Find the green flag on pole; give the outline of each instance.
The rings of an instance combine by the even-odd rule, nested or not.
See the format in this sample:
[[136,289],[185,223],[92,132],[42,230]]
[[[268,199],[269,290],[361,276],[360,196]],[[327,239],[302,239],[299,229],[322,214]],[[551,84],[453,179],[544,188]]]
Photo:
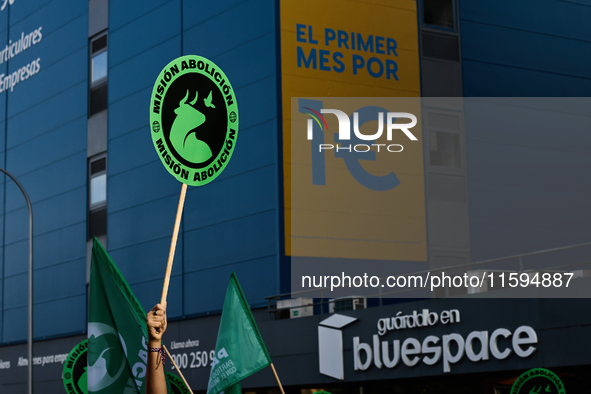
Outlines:
[[236,276],[232,273],[225,298],[215,351],[215,356],[212,362],[207,394],[216,394],[224,391],[228,394],[231,393],[240,392],[239,382],[243,379],[271,364],[271,360]]
[[89,291],[88,332],[88,365],[87,372],[89,393],[145,393],[144,383],[147,359],[147,344],[146,313],[132,291],[118,268],[97,239],[93,243]]

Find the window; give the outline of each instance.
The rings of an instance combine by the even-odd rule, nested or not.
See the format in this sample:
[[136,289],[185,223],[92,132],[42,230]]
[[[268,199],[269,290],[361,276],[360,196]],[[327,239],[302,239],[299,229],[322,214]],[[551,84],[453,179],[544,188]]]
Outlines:
[[437,59],[450,61],[459,62],[460,58],[459,47],[459,39],[457,35],[449,34],[441,34],[436,32],[426,31],[422,31],[422,55],[427,58]]
[[90,182],[90,207],[106,202],[106,174],[102,174],[91,178]]
[[89,117],[97,113],[107,109],[107,101],[108,60],[107,41],[108,39],[106,34],[103,34],[95,38],[91,39],[90,48],[90,80]]
[[429,139],[430,137],[430,161],[431,165],[453,167],[461,168],[461,159],[459,138],[459,134],[435,131],[430,131]]
[[88,204],[89,208],[88,217],[88,222],[87,239],[90,240],[94,237],[100,237],[106,235],[106,225],[107,217],[106,213],[107,197],[106,155],[101,157],[93,158],[89,159],[89,172],[88,193],[89,199]]
[[90,162],[90,206],[91,208],[106,204],[106,157],[101,158]]
[[455,18],[455,11],[454,0],[423,0],[423,23],[432,27],[434,27],[452,30],[456,31]]
[[429,131],[429,161],[432,166],[437,166],[462,168],[462,156],[460,136],[460,120],[458,116],[454,115],[449,115],[437,113],[430,113],[428,117]]
[[94,86],[107,78],[107,37],[108,36],[104,35],[91,42],[91,86]]

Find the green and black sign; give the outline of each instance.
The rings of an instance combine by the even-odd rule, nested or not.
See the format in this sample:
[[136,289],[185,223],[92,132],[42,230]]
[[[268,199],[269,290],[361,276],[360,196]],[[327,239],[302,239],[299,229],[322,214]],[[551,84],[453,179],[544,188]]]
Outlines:
[[565,389],[563,383],[557,375],[547,369],[541,368],[535,368],[525,372],[517,378],[511,389],[510,394],[565,394]]
[[186,55],[173,60],[160,73],[154,85],[150,106],[150,123],[153,142],[163,164],[174,177],[181,182],[195,186],[205,185],[217,177],[224,169],[230,160],[236,143],[238,127],[238,109],[234,91],[228,79],[221,69],[208,59],[194,55]]
[[88,394],[87,385],[87,358],[88,342],[86,338],[74,347],[69,354],[64,364],[63,373],[63,382],[67,394]]

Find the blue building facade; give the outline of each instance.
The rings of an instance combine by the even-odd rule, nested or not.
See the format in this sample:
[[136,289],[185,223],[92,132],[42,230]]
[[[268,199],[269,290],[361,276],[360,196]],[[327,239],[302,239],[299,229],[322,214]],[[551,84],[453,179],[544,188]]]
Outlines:
[[[192,2],[170,2],[109,3],[108,36],[108,89],[107,200],[107,247],[145,308],[158,301],[181,187],[162,167],[146,132],[149,96],[156,76],[166,63],[182,54],[199,53],[220,65],[231,78],[241,108],[240,147],[227,170],[208,188],[189,188],[169,293],[169,315],[172,319],[220,311],[227,277],[234,270],[242,277],[249,296],[261,306],[266,295],[280,293],[278,167],[276,29],[273,2],[230,4],[205,10]],[[41,2],[9,6],[3,13],[4,37],[8,43],[39,27],[43,35],[39,43],[3,65],[6,76],[39,57],[41,70],[3,95],[3,166],[20,180],[32,199],[34,212],[35,318],[35,337],[39,339],[86,331],[87,221],[89,201],[87,146],[87,121],[89,117],[89,5],[78,2]],[[18,189],[7,180],[4,185],[4,226],[2,343],[11,343],[26,340],[28,224],[26,207]],[[219,24],[229,27],[219,32]],[[55,318],[59,323],[46,324]]]
[[[258,0],[216,2],[89,0],[5,0],[0,13],[0,165],[21,181],[34,206],[34,340],[40,342],[78,337],[86,334],[89,249],[92,235],[102,241],[146,310],[159,301],[181,185],[164,169],[149,137],[149,102],[155,78],[169,61],[185,54],[197,54],[215,62],[231,80],[240,109],[240,127],[236,149],[228,167],[212,184],[188,189],[168,295],[168,319],[179,324],[220,313],[229,276],[235,270],[253,309],[267,306],[266,297],[290,292],[290,257],[285,251],[284,119],[281,63],[281,7],[294,6],[290,1]],[[507,97],[591,97],[591,5],[583,0],[510,2],[449,0],[443,20],[424,18],[423,11],[433,9],[431,0],[416,1],[422,96]],[[436,175],[463,177],[466,236],[456,245],[465,263],[583,243],[591,240],[588,179],[590,136],[577,128],[557,130],[556,134],[517,134],[503,126],[503,118],[483,126],[467,117],[462,136],[462,166]],[[0,352],[27,342],[28,210],[20,191],[8,177],[0,177]],[[452,45],[450,51],[439,54],[426,42],[434,37]],[[349,1],[340,11],[352,14],[363,2]],[[463,111],[479,112],[478,102],[468,102]],[[543,110],[535,109],[532,116],[543,115]],[[437,215],[427,212],[427,222]]]

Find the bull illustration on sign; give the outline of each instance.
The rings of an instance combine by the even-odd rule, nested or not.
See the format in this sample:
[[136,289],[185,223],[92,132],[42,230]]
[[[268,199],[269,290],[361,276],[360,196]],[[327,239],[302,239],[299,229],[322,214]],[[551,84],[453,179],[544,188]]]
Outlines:
[[[198,98],[198,91],[196,92],[195,97],[191,102],[187,102],[189,97],[189,90],[179,103],[179,107],[174,110],[176,116],[171,129],[169,138],[171,143],[176,151],[184,158],[189,161],[197,163],[205,162],[212,157],[212,152],[208,144],[198,138],[199,127],[206,121],[206,116],[194,106]],[[211,90],[209,94],[203,101],[205,106],[211,108],[216,108],[212,101],[212,94]]]

